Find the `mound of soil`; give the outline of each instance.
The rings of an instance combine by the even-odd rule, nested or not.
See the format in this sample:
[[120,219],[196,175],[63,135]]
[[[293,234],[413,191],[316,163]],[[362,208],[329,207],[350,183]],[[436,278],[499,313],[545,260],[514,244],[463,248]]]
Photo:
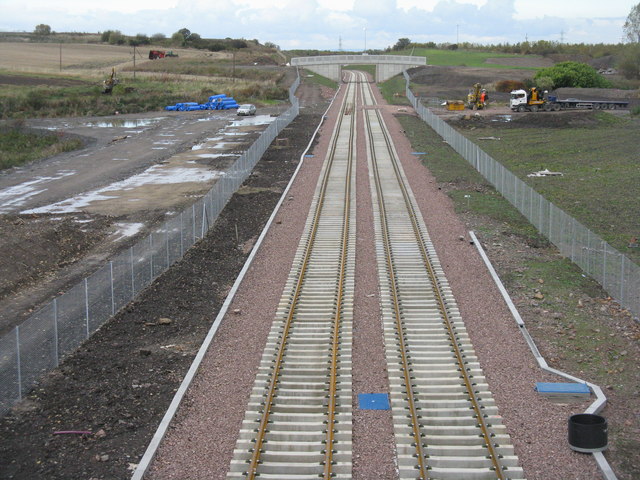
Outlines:
[[497,114],[488,109],[481,113],[468,111],[463,114],[459,114],[454,117],[447,118],[447,123],[458,128],[467,129],[474,129],[479,127],[488,126],[496,128],[570,128],[594,126],[599,124],[594,111],[575,111],[557,112],[549,113],[545,112],[531,113],[514,113],[507,111]]

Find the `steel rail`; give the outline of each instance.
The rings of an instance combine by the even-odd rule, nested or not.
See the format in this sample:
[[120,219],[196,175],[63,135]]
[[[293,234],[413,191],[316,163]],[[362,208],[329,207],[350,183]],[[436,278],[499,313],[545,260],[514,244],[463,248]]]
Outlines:
[[[291,327],[293,323],[313,250],[320,220],[324,206],[329,179],[337,148],[340,128],[349,108],[349,92],[347,92],[339,116],[330,148],[329,160],[322,179],[318,201],[313,214],[310,232],[306,240],[303,257],[298,273],[289,308],[271,373],[262,415],[259,424],[246,478],[252,480],[258,475],[258,468],[267,430],[270,415],[276,395]],[[339,331],[341,320],[344,280],[346,272],[346,266],[349,220],[350,199],[353,156],[353,138],[355,134],[355,122],[352,116],[349,132],[348,173],[345,179],[345,193],[344,217],[342,226],[339,281],[336,286],[336,305],[333,323],[331,361],[327,411],[328,415],[325,445],[324,476],[327,480],[333,476],[331,470],[333,464],[336,399],[336,390],[339,360],[338,355],[340,339]]]
[[[441,289],[416,218],[416,213],[398,165],[399,161],[392,146],[389,134],[379,111],[375,111],[388,154],[403,198],[422,260],[430,279],[433,292],[455,356],[464,382],[475,417],[482,432],[483,439],[497,477],[500,480],[505,478],[486,423],[461,350],[459,337],[455,333]],[[380,216],[380,226],[384,245],[385,257],[391,287],[391,295],[396,327],[396,335],[400,349],[404,386],[406,390],[406,399],[409,406],[409,414],[421,479],[425,480],[429,477],[420,428],[418,411],[415,405],[410,363],[408,359],[406,334],[403,324],[399,296],[399,289],[396,277],[384,196],[378,167],[370,116],[365,115],[365,119],[370,147],[371,160]]]
[[387,273],[391,283],[394,287],[391,292],[397,329],[397,337],[400,344],[402,367],[405,388],[407,393],[407,401],[409,405],[410,426],[412,429],[420,475],[420,480],[426,480],[428,476],[418,414],[414,399],[413,387],[407,355],[406,339],[402,322],[395,271],[387,221],[386,207],[384,199],[376,157],[373,134],[368,116],[364,115],[367,126],[367,134],[371,147],[370,152],[377,195],[378,206],[380,210],[380,220],[382,233],[384,241],[385,259],[387,267]]
[[347,248],[349,241],[349,233],[351,198],[351,183],[354,152],[353,148],[355,133],[356,113],[354,109],[351,113],[353,116],[349,133],[347,164],[347,174],[345,178],[345,188],[344,211],[341,244],[339,276],[336,295],[337,302],[335,315],[333,321],[333,328],[331,354],[331,375],[329,387],[329,398],[325,456],[323,476],[325,480],[329,480],[332,476],[331,472],[333,461],[334,433],[336,402],[336,388],[338,373],[338,365],[339,361],[338,354],[340,340],[339,335],[342,317],[344,284],[346,276],[347,260]]
[[[400,174],[398,166],[398,160],[391,146],[389,135],[385,128],[381,129],[392,160],[392,164],[409,214],[416,239],[426,269],[431,279],[433,291],[450,339],[460,370],[484,439],[488,452],[499,480],[504,480],[498,454],[496,452],[486,423],[474,388],[465,363],[464,356],[460,348],[460,342],[454,330],[437,278],[432,265],[417,221],[414,205],[410,200],[407,188]],[[381,126],[383,125],[380,112],[376,111]]]

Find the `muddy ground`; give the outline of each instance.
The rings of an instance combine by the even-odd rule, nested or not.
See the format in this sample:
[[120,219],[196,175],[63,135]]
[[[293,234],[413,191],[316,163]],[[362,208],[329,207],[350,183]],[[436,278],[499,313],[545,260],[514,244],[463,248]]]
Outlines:
[[[55,371],[48,375],[29,396],[0,421],[0,479],[124,479],[130,477],[133,465],[138,462],[252,246],[275,205],[324,109],[330,92],[305,85],[301,91],[306,109],[280,136],[289,138],[289,146],[269,149],[241,190],[234,195],[210,233],[187,253],[185,258],[160,277],[133,302],[121,311]],[[103,227],[80,234],[77,224],[60,222],[39,230],[30,228],[36,223],[22,215],[3,215],[3,233],[10,232],[17,248],[34,253],[33,263],[46,262],[32,277],[52,275],[67,263],[100,245],[112,219],[106,217]],[[501,273],[516,270],[526,254],[552,258],[556,255],[553,249],[531,248],[523,239],[504,235],[501,226],[470,215],[463,217],[471,229],[482,232],[492,260]],[[632,322],[609,302],[603,304],[600,291],[581,299],[598,322],[613,323],[636,345],[640,337]],[[555,334],[555,321],[532,302],[527,292],[516,291],[516,302],[526,308],[525,314],[542,319],[537,325],[541,350],[561,361],[562,352],[554,351],[544,341],[544,336]],[[606,392],[617,407],[609,422],[619,427],[632,418],[633,422],[621,428],[637,429],[637,398],[617,398],[614,390]],[[437,86],[433,84],[428,88],[443,92],[446,98],[459,90],[466,94],[470,78],[465,70],[459,78],[448,70]],[[614,467],[628,472],[640,469],[631,444],[628,451],[612,452]],[[229,233],[231,225],[238,225],[238,239]],[[23,287],[2,285],[15,293]],[[482,73],[489,81],[492,71]],[[639,360],[634,353],[629,361]],[[59,433],[69,431],[90,433]]]
[[[31,395],[0,421],[0,478],[31,479],[121,479],[132,475],[129,466],[139,460],[216,314],[295,168],[300,156],[318,122],[326,100],[316,91],[305,97],[310,105],[280,136],[289,139],[288,145],[270,149],[258,164],[251,176],[233,197],[206,238],[193,247],[182,260],[159,278],[134,301],[106,324],[56,371],[47,376]],[[91,431],[87,435],[56,433],[61,431]],[[233,226],[238,225],[237,241]]]

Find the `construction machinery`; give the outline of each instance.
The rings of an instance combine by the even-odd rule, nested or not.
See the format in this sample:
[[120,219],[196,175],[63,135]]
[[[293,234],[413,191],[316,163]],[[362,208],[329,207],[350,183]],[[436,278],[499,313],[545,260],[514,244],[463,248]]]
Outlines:
[[475,83],[469,92],[467,96],[467,107],[473,110],[477,110],[486,108],[488,97],[486,90],[481,87],[483,86],[479,83]]
[[532,87],[529,91],[521,90],[515,90],[511,92],[510,101],[510,106],[511,110],[521,112],[554,111],[576,109],[591,109],[595,110],[604,109],[626,109],[629,105],[629,101],[611,100],[584,100],[572,98],[566,99],[559,99],[555,96],[549,95],[547,91],[541,92],[536,87]]
[[115,68],[112,68],[112,69],[111,73],[109,77],[103,81],[103,88],[102,93],[105,94],[111,94],[114,87],[116,85],[119,83],[119,79],[116,77]]
[[172,51],[167,51],[167,52],[159,50],[150,50],[149,53],[149,59],[151,60],[163,58],[168,57],[177,57],[179,56]]

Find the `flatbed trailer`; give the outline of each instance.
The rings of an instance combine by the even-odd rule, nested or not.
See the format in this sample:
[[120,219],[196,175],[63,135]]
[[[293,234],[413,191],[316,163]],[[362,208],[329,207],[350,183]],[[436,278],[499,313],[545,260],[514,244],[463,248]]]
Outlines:
[[573,98],[565,99],[558,99],[552,96],[549,96],[549,103],[554,104],[560,104],[561,110],[574,109],[592,109],[596,110],[600,109],[604,110],[606,109],[610,110],[617,109],[626,109],[630,106],[628,101],[612,100],[582,100]]
[[574,98],[560,99],[552,95],[547,96],[542,94],[533,87],[528,93],[523,90],[516,90],[511,92],[510,107],[513,111],[524,112],[528,111],[532,112],[545,111],[574,110],[583,109],[604,110],[625,109],[629,108],[629,102],[621,100],[583,100]]

